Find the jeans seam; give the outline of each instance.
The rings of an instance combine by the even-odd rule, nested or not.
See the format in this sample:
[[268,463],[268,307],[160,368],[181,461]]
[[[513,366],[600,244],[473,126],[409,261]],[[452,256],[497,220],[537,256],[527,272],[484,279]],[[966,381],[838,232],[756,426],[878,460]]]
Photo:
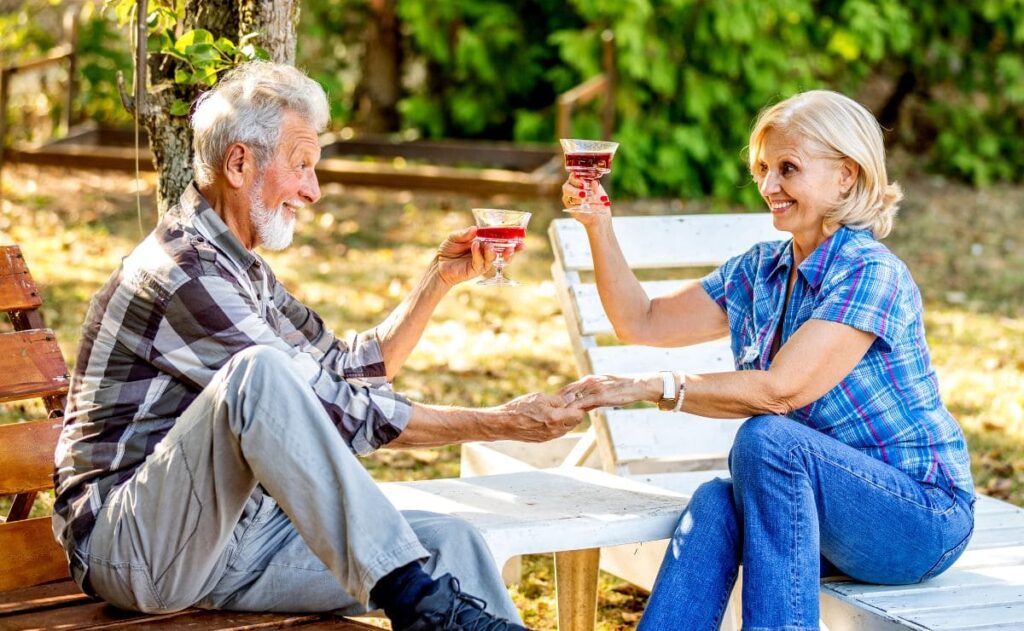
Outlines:
[[[866,483],[887,494],[907,502],[917,507],[934,513],[938,515],[945,514],[955,508],[956,503],[954,500],[951,506],[940,509],[922,504],[908,497],[876,482],[845,466],[838,462],[827,457],[822,453],[815,450],[804,445],[799,444],[794,446],[790,449],[790,454],[798,450],[804,451],[810,455],[848,473],[849,474],[860,479]],[[915,480],[916,484],[921,482]]]
[[[789,484],[791,497],[790,504],[793,510],[791,523],[793,538],[793,546],[790,550],[791,576],[791,581],[794,588],[791,592],[791,607],[794,613],[794,619],[799,620],[803,619],[802,604],[802,593],[798,565],[797,552],[800,548],[799,507],[796,484]],[[789,455],[789,477],[793,478],[793,473],[796,469],[794,462],[796,450],[792,448]]]
[[[713,624],[709,631],[717,631],[721,626],[725,611],[733,590],[729,589],[724,595],[717,608],[717,614],[713,620],[717,620],[717,624]],[[735,586],[735,582],[738,572],[731,572],[730,580],[726,582],[731,585]]]
[[919,582],[922,582],[930,579],[937,575],[936,568],[940,567],[954,554],[964,549],[973,535],[974,526],[973,524],[965,537],[957,544],[942,554],[936,562],[924,573]]
[[[157,583],[165,576],[180,558],[192,539],[196,536],[197,528],[193,527],[190,533],[178,548],[163,570],[158,577],[151,573],[152,581],[155,589]],[[194,490],[195,484],[195,478],[192,467],[185,449],[179,449],[179,452],[184,462],[184,468],[189,478],[190,487],[188,491],[190,497],[194,498],[198,506],[198,510],[197,521],[205,508],[201,500],[198,495]]]

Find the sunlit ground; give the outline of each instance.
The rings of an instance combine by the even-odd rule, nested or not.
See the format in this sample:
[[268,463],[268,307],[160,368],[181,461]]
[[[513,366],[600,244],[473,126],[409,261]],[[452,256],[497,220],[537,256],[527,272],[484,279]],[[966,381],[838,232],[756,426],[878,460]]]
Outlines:
[[[561,213],[556,202],[354,189],[326,186],[322,202],[302,215],[296,244],[285,253],[269,257],[280,279],[343,334],[376,324],[414,284],[446,233],[470,223],[472,205],[515,207],[534,211],[525,251],[519,254],[508,273],[525,284],[514,291],[463,285],[446,298],[395,386],[416,401],[456,405],[490,406],[535,389],[552,392],[575,377],[572,355],[549,277],[551,254],[546,235],[547,223]],[[895,232],[886,242],[908,263],[926,298],[928,335],[944,398],[969,435],[978,489],[1024,506],[1024,187],[998,187],[982,193],[925,177],[913,179]],[[46,320],[56,331],[69,361],[73,362],[79,327],[92,294],[140,236],[132,179],[120,173],[72,172],[9,166],[4,169],[0,219],[0,242],[21,244],[34,275],[43,287]],[[400,452],[384,451],[365,461],[380,481],[458,476],[458,448]],[[531,557],[514,595],[532,629],[554,629],[553,570],[549,558]],[[600,598],[601,629],[633,629],[644,604],[644,593],[604,575]],[[708,211],[705,205],[674,202],[631,202],[616,204],[615,213]],[[153,225],[152,178],[143,183],[141,222],[148,228]],[[35,416],[37,409],[8,408],[7,420]]]

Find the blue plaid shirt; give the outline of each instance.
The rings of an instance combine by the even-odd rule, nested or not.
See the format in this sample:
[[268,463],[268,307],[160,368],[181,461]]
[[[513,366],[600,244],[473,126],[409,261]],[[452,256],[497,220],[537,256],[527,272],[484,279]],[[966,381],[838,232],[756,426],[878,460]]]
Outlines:
[[[838,322],[875,335],[876,340],[859,363],[838,385],[809,405],[791,412],[789,417],[899,469],[921,482],[973,493],[968,451],[962,430],[941,401],[925,337],[920,293],[906,266],[868,231],[842,227],[799,265],[782,329],[782,345],[810,318]],[[771,363],[769,355],[778,326],[793,258],[791,240],[761,243],[712,272],[700,281],[706,292],[728,315],[733,353],[738,370],[767,370]]]

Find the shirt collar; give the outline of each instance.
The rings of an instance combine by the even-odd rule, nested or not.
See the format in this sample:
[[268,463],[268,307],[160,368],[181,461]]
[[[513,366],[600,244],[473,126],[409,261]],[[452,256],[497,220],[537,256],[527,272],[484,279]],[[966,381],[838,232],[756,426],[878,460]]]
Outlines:
[[243,245],[231,231],[201,193],[195,182],[191,182],[182,193],[179,204],[182,220],[191,223],[199,233],[241,269],[246,270],[259,259]]
[[792,263],[793,258],[792,249],[792,238],[781,244],[780,248],[778,249],[774,265],[767,275],[767,280],[771,280],[779,273],[784,271],[788,273]]
[[840,228],[821,244],[799,265],[798,270],[810,286],[816,290],[820,287],[826,272],[838,256],[843,247],[861,231],[844,226],[840,226]]

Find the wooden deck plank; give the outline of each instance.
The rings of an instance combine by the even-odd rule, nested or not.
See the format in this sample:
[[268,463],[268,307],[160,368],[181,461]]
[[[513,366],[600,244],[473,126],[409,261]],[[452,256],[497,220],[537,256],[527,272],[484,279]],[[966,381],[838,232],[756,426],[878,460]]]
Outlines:
[[975,512],[976,516],[997,513],[1003,514],[1008,513],[1014,513],[1024,517],[1024,508],[1018,507],[1007,502],[983,495],[978,495],[975,507]]
[[224,631],[248,631],[300,627],[306,624],[325,621],[322,614],[294,613],[296,614],[216,611],[192,609],[169,617],[123,620],[90,628],[97,629],[123,629],[128,628],[148,631],[169,630]]
[[905,616],[908,620],[934,631],[960,631],[975,630],[981,628],[991,628],[996,625],[1008,625],[1005,627],[1019,630],[1024,629],[1024,601],[1011,605],[973,606],[965,605],[955,610],[945,610]]
[[329,614],[245,612],[215,611],[193,609],[155,616],[122,610],[91,599],[79,591],[76,585],[69,581],[0,593],[0,631],[23,631],[31,629],[143,629],[147,631],[189,629],[208,631],[241,631],[303,627],[313,623],[313,628],[352,631],[376,628],[353,620],[335,617]]
[[141,618],[147,615],[142,613],[121,610],[104,603],[91,601],[80,605],[13,615],[0,618],[0,631],[13,631],[37,629],[72,629],[95,628],[101,625],[108,625]]
[[0,617],[22,612],[36,611],[89,602],[90,598],[80,591],[77,585],[69,579],[43,585],[0,592]]
[[974,534],[969,545],[968,549],[977,549],[1012,546],[1019,545],[1024,545],[1024,524],[1020,525],[997,528],[979,528]]
[[326,620],[301,626],[301,631],[362,631],[369,630],[380,631],[380,628],[360,622],[356,620],[346,619],[336,619],[332,620]]
[[9,589],[41,584],[68,577],[67,560],[64,551],[58,546],[53,537],[50,517],[42,517],[22,521],[0,524],[0,565],[4,570],[0,575],[0,592]]
[[41,305],[42,301],[37,288],[30,275],[19,246],[12,245],[0,247],[0,311],[35,309]]
[[0,334],[0,371],[4,375],[3,382],[0,386],[0,402],[14,401],[28,398],[61,395],[67,392],[69,377],[67,368],[53,332],[47,329],[33,329]]
[[4,425],[0,425],[0,495],[12,495],[18,493],[48,489],[53,487],[53,453],[62,424],[62,419],[58,418]]
[[[965,580],[962,584],[943,589],[930,589],[923,587],[909,594],[881,596],[867,601],[874,606],[893,614],[906,616],[923,612],[935,612],[960,609],[966,607],[996,607],[1024,603],[1024,582],[1019,581],[1015,584],[1011,582],[1003,583],[988,577],[979,577],[976,585],[967,585]],[[1016,568],[1016,573],[1021,574],[1021,568]]]

